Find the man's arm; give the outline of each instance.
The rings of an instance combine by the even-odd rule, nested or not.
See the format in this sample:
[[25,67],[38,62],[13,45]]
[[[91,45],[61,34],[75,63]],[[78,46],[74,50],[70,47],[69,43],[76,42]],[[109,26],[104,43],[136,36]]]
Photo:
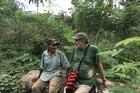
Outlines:
[[104,84],[106,82],[106,78],[104,72],[103,67],[101,63],[99,63],[97,64],[99,71],[99,73]]
[[43,69],[41,69],[39,70],[38,79],[39,79],[41,75],[41,74],[43,71]]
[[97,64],[101,78],[105,87],[112,86],[112,82],[106,79],[104,72],[103,67],[101,63],[98,63],[98,66]]
[[70,66],[66,68],[66,74],[65,72],[66,79],[68,77],[71,70],[71,66]]
[[40,69],[38,75],[34,77],[33,77],[30,79],[34,82],[37,81],[40,77],[43,70],[44,69]]

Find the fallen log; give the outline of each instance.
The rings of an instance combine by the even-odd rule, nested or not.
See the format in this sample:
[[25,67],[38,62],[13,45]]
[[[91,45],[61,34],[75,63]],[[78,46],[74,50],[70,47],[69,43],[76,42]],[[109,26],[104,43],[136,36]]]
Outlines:
[[[32,85],[36,82],[32,80],[33,77],[37,77],[39,73],[39,71],[37,70],[32,70],[27,73],[28,74],[23,75],[23,76],[19,81],[19,85],[21,92],[22,93],[31,93]],[[48,87],[49,86],[46,86],[46,91]],[[48,93],[46,92],[44,92],[44,93]],[[43,93],[43,92],[42,92],[42,93]]]

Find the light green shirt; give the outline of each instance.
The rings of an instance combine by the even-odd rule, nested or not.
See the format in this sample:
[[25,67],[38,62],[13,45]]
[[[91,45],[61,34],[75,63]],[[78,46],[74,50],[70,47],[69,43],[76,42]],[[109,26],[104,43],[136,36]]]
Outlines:
[[69,62],[64,54],[65,53],[61,53],[63,52],[57,50],[56,53],[51,56],[48,55],[48,51],[47,50],[43,52],[42,57],[42,61],[40,67],[42,70],[43,68],[43,72],[41,74],[40,79],[44,81],[49,81],[53,76],[58,75],[64,70],[69,67],[70,67],[70,63]]

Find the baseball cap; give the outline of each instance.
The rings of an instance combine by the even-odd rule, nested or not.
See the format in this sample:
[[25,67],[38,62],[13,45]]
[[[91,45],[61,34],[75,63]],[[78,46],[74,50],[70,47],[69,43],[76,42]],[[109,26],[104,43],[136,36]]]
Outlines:
[[60,44],[56,39],[52,38],[50,39],[49,39],[47,44],[50,45],[50,44],[55,45],[59,45]]
[[89,41],[88,37],[86,33],[78,32],[80,33],[77,33],[75,37],[74,36],[75,40],[83,40],[87,43],[89,43]]

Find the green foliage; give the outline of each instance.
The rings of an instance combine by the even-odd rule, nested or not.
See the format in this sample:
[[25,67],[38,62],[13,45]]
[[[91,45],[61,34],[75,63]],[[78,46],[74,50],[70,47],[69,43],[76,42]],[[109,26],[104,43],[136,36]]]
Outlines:
[[[99,55],[103,56],[104,60],[105,61],[109,60],[108,61],[108,65],[106,61],[105,63],[107,64],[104,64],[108,66],[104,66],[107,68],[106,73],[107,77],[117,80],[125,82],[131,81],[135,76],[138,72],[139,63],[138,59],[139,61],[139,55],[137,55],[137,53],[140,53],[138,52],[135,52],[135,50],[138,51],[140,49],[139,46],[140,46],[139,39],[140,41],[139,37],[132,37],[134,38],[129,38],[121,41],[115,44],[115,46],[113,48],[103,52],[100,52]],[[131,49],[132,52],[128,51]],[[135,56],[134,57],[134,53],[136,54]],[[111,61],[112,60],[114,61]]]
[[21,65],[27,64],[27,62],[32,62],[33,60],[33,59],[30,54],[23,54],[23,55],[17,58],[16,61],[21,63]]
[[[139,87],[140,85],[140,72],[138,72],[132,80],[130,84],[132,88],[137,92],[135,93],[139,93],[140,89]],[[139,69],[138,68],[138,70],[139,70]]]
[[[121,35],[123,39],[134,35],[136,36],[139,36],[138,32],[140,30],[137,30],[137,31],[132,29],[135,27],[137,28],[135,29],[138,29],[137,25],[138,26],[140,21],[140,19],[139,21],[140,15],[140,10],[139,12],[140,8],[137,4],[138,4],[138,1],[136,0],[132,1],[134,2],[129,2],[129,0],[126,4],[125,6],[124,4],[125,8],[124,6],[124,11],[122,15],[122,18],[121,23],[123,24],[120,24],[120,28],[121,26],[120,30],[116,31],[119,33],[117,33],[120,37]],[[136,34],[137,32],[137,35]]]
[[120,81],[123,82],[128,82],[129,81],[130,82],[135,76],[138,72],[138,69],[137,64],[133,63],[126,63],[122,64],[117,64],[111,67],[113,68],[106,70],[106,76],[114,80]]
[[[102,41],[104,39],[105,41],[109,40],[109,42],[111,42],[115,39],[125,39],[129,37],[135,36],[139,36],[140,35],[139,33],[140,13],[140,8],[138,5],[138,1],[136,0],[127,4],[121,9],[118,7],[113,6],[113,4],[112,0],[107,0],[105,4],[103,0],[72,0],[72,4],[74,5],[75,9],[73,12],[73,15],[75,27],[77,31],[81,31],[92,34],[92,35],[97,36],[97,34],[99,38],[98,42],[101,38]],[[112,35],[114,37],[111,37],[111,33]],[[117,4],[116,6],[118,6]]]
[[[12,17],[17,10],[18,10],[18,6],[15,4],[14,0],[1,0],[0,3],[0,8],[1,6],[0,11],[0,16],[2,17],[6,17],[4,18],[8,17]],[[1,19],[1,18],[0,17],[0,19]]]
[[98,53],[98,55],[100,55],[106,57],[108,56],[113,57],[117,55],[118,54],[124,50],[122,49],[118,49],[120,50],[115,49],[114,50],[110,50]]
[[127,79],[131,80],[134,75],[138,72],[137,64],[135,63],[122,63],[124,64],[120,64],[113,66],[111,71],[113,71],[115,76],[120,77],[120,79],[124,79],[122,78]]
[[72,36],[73,32],[67,32],[69,33],[65,33],[64,36],[68,41],[74,43],[74,38]]
[[[119,42],[115,45],[114,49],[117,48],[115,49],[123,48],[124,50],[117,56],[115,57],[123,61],[135,62],[134,61],[137,63],[138,60],[139,62],[140,58],[139,60],[139,55],[140,51],[139,53],[140,47],[140,38],[138,37],[132,37],[134,38],[129,38]],[[129,51],[130,49],[131,51],[132,52]]]
[[65,46],[63,49],[63,51],[69,60],[70,62],[72,53],[73,49],[73,46]]
[[111,92],[116,93],[134,93],[134,90],[128,87],[122,86],[115,86],[111,87]]
[[[7,20],[10,21],[4,24],[8,24],[7,26],[8,30],[7,28],[6,30],[2,28],[2,32],[3,32],[0,38],[1,38],[0,43],[2,44],[1,49],[2,50],[5,52],[9,47],[10,51],[18,51],[20,54],[21,50],[22,52],[26,51],[31,52],[36,55],[40,55],[46,48],[46,43],[49,38],[54,38],[58,39],[63,43],[61,44],[66,43],[64,35],[65,34],[72,31],[71,29],[72,28],[67,25],[65,25],[66,21],[58,21],[61,19],[56,19],[62,16],[55,16],[49,13],[44,14],[40,14],[30,15],[26,13],[18,12],[16,12],[13,18]],[[60,20],[67,20],[68,16],[67,18]]]
[[[117,43],[116,44],[112,50],[108,50],[103,52],[101,52],[97,54],[105,57],[109,56],[112,57],[118,56],[120,53],[125,52],[127,51],[123,51],[129,49],[131,46],[133,48],[134,47],[139,50],[140,42],[140,38],[138,37],[132,37],[134,38],[129,38],[121,41]],[[125,59],[125,58],[124,57],[124,59]],[[128,58],[128,60],[129,60],[129,59]],[[132,62],[133,62],[133,61],[132,60]]]
[[133,38],[129,38],[121,41],[116,44],[114,48],[120,47],[121,46],[125,46],[131,43],[135,43],[138,42],[140,46],[140,37],[131,37]]
[[16,87],[17,81],[14,79],[16,79],[16,75],[14,76],[9,76],[9,75],[5,77],[1,80],[0,81],[0,89],[1,93],[18,93],[17,87],[18,89],[17,85]]
[[[116,79],[120,81],[129,81],[131,84],[126,87],[119,87],[112,89],[117,93],[129,93],[129,92],[133,93],[129,86],[132,88],[131,83],[139,87],[139,76],[138,70],[140,59],[140,42],[139,44],[140,38],[139,39],[140,31],[140,8],[137,0],[135,0],[132,2],[126,2],[123,9],[118,9],[120,8],[113,7],[113,3],[112,0],[107,0],[106,4],[101,0],[72,0],[72,4],[74,5],[74,9],[71,11],[73,12],[71,16],[67,16],[63,12],[57,15],[54,15],[50,13],[38,14],[33,14],[30,12],[22,12],[14,2],[16,0],[0,0],[0,60],[0,92],[5,93],[18,93],[17,80],[25,73],[32,69],[37,69],[39,66],[40,60],[39,60],[42,53],[46,48],[46,43],[49,38],[54,38],[58,39],[61,43],[59,48],[65,53],[69,60],[71,55],[71,54],[74,40],[72,36],[77,32],[84,32],[88,34],[92,44],[93,43],[99,45],[102,51],[99,55],[103,56],[103,62],[105,65],[106,73],[107,77],[112,79]],[[46,1],[44,0],[30,0],[28,1],[36,3],[38,8],[39,1]],[[34,57],[33,55],[38,56]],[[127,38],[132,37],[134,38]],[[128,89],[129,91],[125,90]]]
[[[4,68],[5,70],[3,71],[6,71],[1,74],[3,75],[0,75],[0,77],[3,77],[1,78],[0,79],[0,89],[1,93],[20,93],[19,90],[20,90],[18,85],[18,81],[22,76],[24,74],[33,69],[37,69],[39,67],[40,61],[28,54],[23,54],[23,56],[18,56],[20,57],[14,58],[14,59],[10,61],[11,60],[7,60],[4,62],[6,63],[1,65],[4,66],[8,66]],[[9,61],[9,62],[5,62],[7,61]]]

